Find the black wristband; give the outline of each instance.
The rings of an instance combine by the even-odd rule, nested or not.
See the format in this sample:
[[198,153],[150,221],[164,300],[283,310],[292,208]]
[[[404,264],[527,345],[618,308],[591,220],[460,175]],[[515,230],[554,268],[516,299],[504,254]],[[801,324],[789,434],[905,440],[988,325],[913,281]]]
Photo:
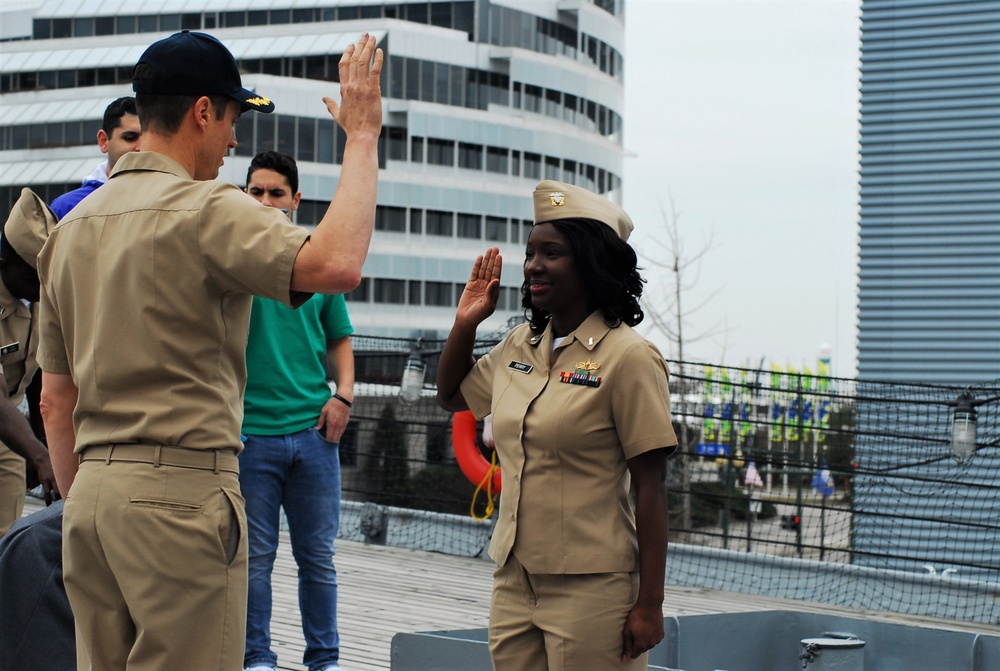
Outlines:
[[349,408],[353,408],[353,402],[349,401],[337,393],[333,393],[333,398],[338,400],[344,404]]

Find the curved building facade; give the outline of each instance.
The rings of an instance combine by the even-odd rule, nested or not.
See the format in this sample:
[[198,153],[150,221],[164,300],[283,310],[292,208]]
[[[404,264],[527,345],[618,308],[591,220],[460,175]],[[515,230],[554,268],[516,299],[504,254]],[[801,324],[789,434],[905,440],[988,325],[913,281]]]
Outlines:
[[530,189],[543,178],[579,184],[621,201],[624,25],[622,0],[469,0],[429,1],[301,0],[122,0],[112,3],[83,0],[50,0],[7,3],[0,13],[0,204],[8,210],[23,186],[31,186],[48,200],[78,185],[101,159],[94,140],[105,105],[118,96],[130,94],[131,68],[147,45],[180,29],[202,30],[221,38],[240,62],[245,85],[276,101],[275,114],[244,116],[236,132],[240,145],[227,160],[219,178],[243,185],[250,158],[258,151],[272,148],[297,157],[303,200],[296,222],[310,226],[320,218],[338,182],[344,139],[320,99],[337,91],[337,64],[344,49],[365,30],[375,35],[386,56],[382,79],[384,127],[379,149],[380,175],[376,229],[361,285],[347,297],[357,332],[372,335],[437,338],[446,335],[474,257],[488,246],[499,246],[507,259],[499,312],[483,328],[496,331],[520,312],[520,261],[532,216]]

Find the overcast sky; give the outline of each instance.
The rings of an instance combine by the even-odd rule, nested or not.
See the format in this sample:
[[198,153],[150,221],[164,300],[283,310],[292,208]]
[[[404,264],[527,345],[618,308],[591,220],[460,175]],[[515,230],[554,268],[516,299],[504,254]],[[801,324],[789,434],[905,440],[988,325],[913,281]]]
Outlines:
[[[679,211],[678,228],[687,257],[711,244],[699,266],[688,271],[693,287],[682,293],[682,304],[700,308],[686,315],[684,359],[755,367],[761,362],[813,368],[823,344],[830,346],[834,375],[853,376],[856,370],[856,311],[858,215],[858,171],[859,0],[627,0],[625,67],[625,171],[624,204],[637,226],[632,242],[638,250],[652,251],[648,236],[666,239],[660,207]],[[648,270],[647,294],[673,293],[673,278],[640,261]],[[648,327],[649,318],[638,328],[672,358],[677,348]]]

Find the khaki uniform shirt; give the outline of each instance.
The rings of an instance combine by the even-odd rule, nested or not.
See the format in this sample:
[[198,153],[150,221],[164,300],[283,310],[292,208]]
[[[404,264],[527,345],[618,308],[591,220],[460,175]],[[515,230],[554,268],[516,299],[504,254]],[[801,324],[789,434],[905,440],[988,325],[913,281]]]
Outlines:
[[113,443],[151,443],[201,449],[241,447],[242,398],[246,375],[244,358],[252,293],[297,306],[310,294],[290,294],[291,273],[297,252],[308,237],[304,229],[291,224],[280,210],[263,206],[232,185],[217,181],[195,181],[176,161],[149,151],[122,156],[107,184],[86,198],[55,227],[38,257],[41,282],[39,364],[44,371],[71,375],[80,393],[74,416],[77,453],[89,446]]
[[14,297],[4,285],[0,282],[0,371],[6,380],[8,394],[12,403],[17,406],[23,399],[26,390],[38,369],[36,359],[37,341],[37,321],[33,318],[38,306],[28,308],[21,300]]
[[610,328],[596,311],[554,350],[551,325],[540,335],[533,335],[527,324],[515,328],[506,339],[480,360],[463,381],[460,389],[471,410],[480,418],[490,413],[503,477],[500,511],[489,554],[500,565],[505,564],[511,551],[530,573],[587,573],[626,572],[638,570],[638,550],[627,460],[650,450],[677,446],[669,408],[668,375],[664,360],[655,347],[626,325]]

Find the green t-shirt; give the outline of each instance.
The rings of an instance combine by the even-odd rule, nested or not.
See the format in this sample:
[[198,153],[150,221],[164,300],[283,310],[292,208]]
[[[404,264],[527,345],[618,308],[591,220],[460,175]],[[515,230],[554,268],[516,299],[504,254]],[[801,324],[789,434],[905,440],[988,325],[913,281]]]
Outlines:
[[343,295],[316,295],[294,311],[277,301],[254,296],[246,354],[247,374],[242,432],[249,435],[283,435],[303,430],[315,425],[323,406],[332,396],[327,382],[325,365],[327,342],[351,335],[353,331]]

